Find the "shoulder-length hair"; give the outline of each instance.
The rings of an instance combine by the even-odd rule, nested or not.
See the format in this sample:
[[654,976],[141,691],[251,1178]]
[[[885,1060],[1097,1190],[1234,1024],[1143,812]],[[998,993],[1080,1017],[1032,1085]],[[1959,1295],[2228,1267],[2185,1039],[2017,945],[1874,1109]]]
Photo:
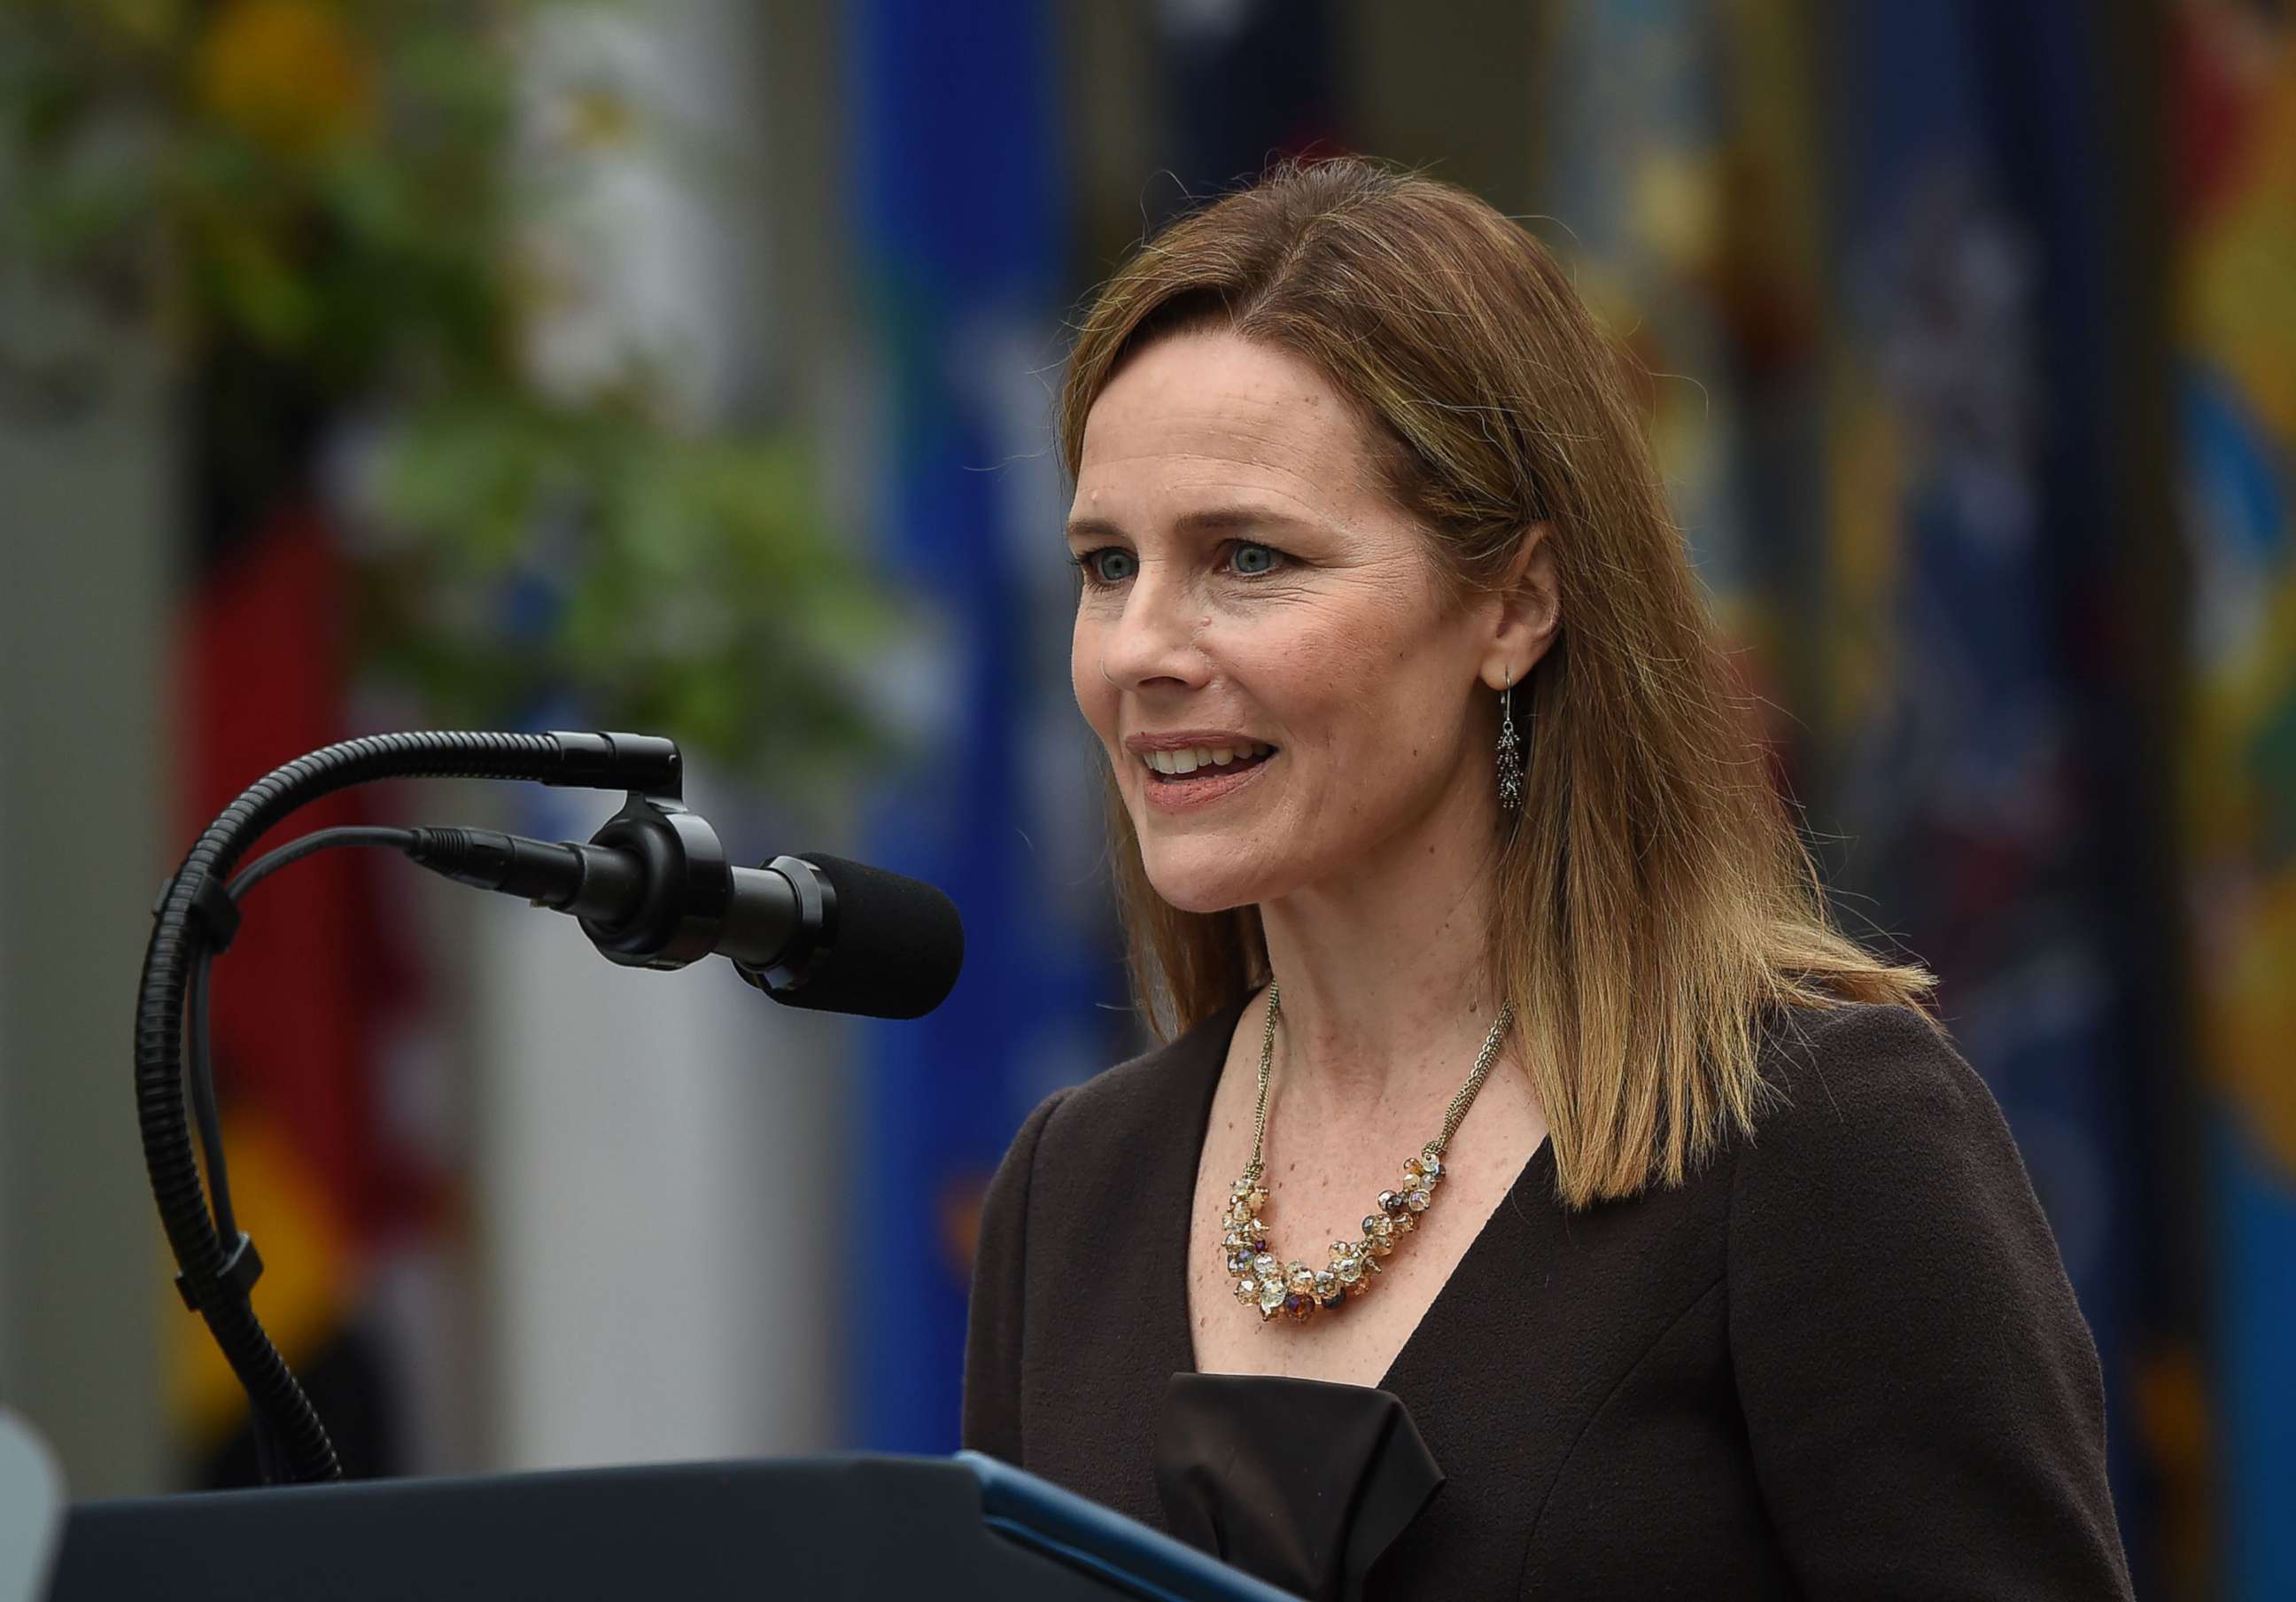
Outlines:
[[[1533,717],[1523,807],[1501,823],[1489,940],[1493,976],[1515,1007],[1519,1049],[1546,1110],[1562,1199],[1577,1207],[1684,1179],[1733,1131],[1751,1134],[1764,1088],[1758,1062],[1765,1021],[1783,1009],[1868,1001],[1921,1006],[1933,982],[1919,968],[1882,963],[1832,925],[1811,855],[1794,829],[1720,647],[1654,466],[1623,365],[1545,246],[1486,203],[1451,185],[1352,158],[1284,166],[1166,228],[1136,253],[1099,292],[1073,345],[1059,409],[1060,447],[1073,481],[1089,409],[1125,359],[1160,336],[1216,326],[1312,362],[1360,411],[1392,498],[1426,530],[1436,567],[1459,596],[1501,581],[1533,524],[1548,530],[1561,623],[1526,688]],[[1187,1029],[1264,983],[1269,965],[1257,907],[1205,915],[1175,909],[1149,885],[1134,827],[1109,775],[1114,873],[1136,995],[1160,1038]]]

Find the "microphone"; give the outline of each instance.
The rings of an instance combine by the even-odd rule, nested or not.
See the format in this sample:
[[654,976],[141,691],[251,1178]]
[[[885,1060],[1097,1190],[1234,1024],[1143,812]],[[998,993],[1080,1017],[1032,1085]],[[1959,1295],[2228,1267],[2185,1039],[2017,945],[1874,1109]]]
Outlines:
[[[272,769],[214,819],[160,891],[135,1003],[135,1094],[146,1167],[185,1303],[201,1317],[249,1397],[265,1480],[339,1481],[342,1466],[316,1409],[264,1330],[250,1296],[262,1261],[231,1213],[213,1100],[205,1000],[209,967],[240,924],[237,899],[269,874],[324,849],[392,846],[442,875],[568,912],[611,962],[672,970],[722,950],[748,981],[785,1005],[896,1018],[919,1017],[946,999],[963,962],[963,928],[953,903],[932,886],[831,856],[778,857],[757,869],[730,865],[711,826],[682,805],[683,761],[675,743],[660,737],[610,732],[411,731],[346,739]],[[233,872],[264,833],[316,798],[368,782],[419,776],[463,776],[627,792],[624,808],[586,843],[540,842],[485,830],[344,827],[316,830]],[[204,1150],[195,1154],[185,1081]]]
[[823,853],[777,856],[758,868],[730,865],[710,825],[675,801],[636,794],[589,842],[548,842],[489,830],[417,827],[406,852],[413,860],[459,883],[507,893],[574,916],[600,953],[619,965],[676,970],[714,953],[728,957],[743,979],[784,1006],[891,1019],[922,1017],[947,997],[962,966],[964,937],[958,912],[946,893],[921,881]]

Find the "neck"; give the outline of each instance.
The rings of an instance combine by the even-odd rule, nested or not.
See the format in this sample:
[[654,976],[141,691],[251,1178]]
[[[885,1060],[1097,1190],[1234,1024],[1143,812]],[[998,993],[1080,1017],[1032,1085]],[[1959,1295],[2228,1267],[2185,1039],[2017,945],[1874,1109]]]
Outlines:
[[1496,1017],[1497,1003],[1488,960],[1489,884],[1495,857],[1496,802],[1456,787],[1416,827],[1384,846],[1343,878],[1260,904],[1271,966],[1281,990],[1276,1072],[1294,1106],[1352,1110],[1358,1116],[1447,1097],[1466,1076]]

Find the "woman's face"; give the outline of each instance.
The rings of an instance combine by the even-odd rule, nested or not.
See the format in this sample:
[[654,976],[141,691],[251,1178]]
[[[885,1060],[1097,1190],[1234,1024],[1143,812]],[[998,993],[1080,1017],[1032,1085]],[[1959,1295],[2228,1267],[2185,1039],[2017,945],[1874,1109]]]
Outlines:
[[1433,578],[1426,534],[1378,488],[1365,433],[1352,407],[1310,364],[1222,331],[1168,336],[1132,355],[1088,413],[1068,539],[1083,567],[1070,666],[1078,702],[1108,752],[1153,887],[1176,908],[1201,912],[1270,900],[1417,846],[1424,830],[1496,819],[1482,677],[1493,672],[1492,604],[1449,603]]

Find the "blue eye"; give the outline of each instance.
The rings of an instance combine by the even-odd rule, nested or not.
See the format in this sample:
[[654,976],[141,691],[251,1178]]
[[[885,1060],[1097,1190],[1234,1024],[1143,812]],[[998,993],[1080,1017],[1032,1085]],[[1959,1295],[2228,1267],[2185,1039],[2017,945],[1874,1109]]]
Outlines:
[[[1113,588],[1136,576],[1140,563],[1136,554],[1124,547],[1109,546],[1073,554],[1066,559],[1078,570],[1084,583],[1093,588]],[[1228,547],[1229,571],[1238,577],[1256,578],[1269,575],[1289,559],[1275,548],[1254,542],[1238,541]]]
[[1136,558],[1133,553],[1119,546],[1103,546],[1070,556],[1069,560],[1079,571],[1086,583],[1097,587],[1108,587],[1121,583],[1131,576],[1136,568]]

